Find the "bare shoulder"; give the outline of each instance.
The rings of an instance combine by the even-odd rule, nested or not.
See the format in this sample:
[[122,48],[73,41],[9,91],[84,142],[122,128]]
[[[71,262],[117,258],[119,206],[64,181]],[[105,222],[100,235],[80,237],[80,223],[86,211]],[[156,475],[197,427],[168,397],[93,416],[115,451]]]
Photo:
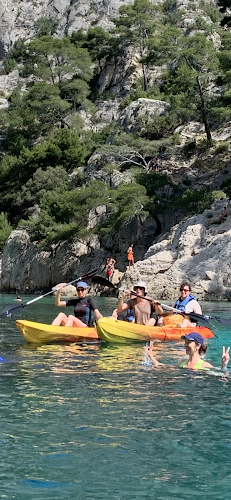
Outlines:
[[213,365],[211,363],[204,361],[203,367],[208,368],[213,368]]

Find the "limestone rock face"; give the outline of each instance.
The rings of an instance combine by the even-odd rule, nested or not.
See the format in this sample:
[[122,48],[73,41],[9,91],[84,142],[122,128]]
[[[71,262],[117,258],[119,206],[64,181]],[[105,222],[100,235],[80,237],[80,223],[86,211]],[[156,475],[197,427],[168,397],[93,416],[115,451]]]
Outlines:
[[[154,298],[175,300],[179,295],[180,284],[185,281],[191,283],[193,293],[199,300],[231,300],[231,203],[225,199],[216,203],[202,214],[190,218],[173,227],[164,239],[149,248],[144,257],[143,261],[136,262],[134,271],[127,270],[121,283],[126,286],[131,286],[138,278],[147,282],[149,292]],[[225,204],[227,206],[228,214],[227,220],[220,225],[219,221],[219,215]]]
[[[99,244],[97,236],[93,235],[90,241],[77,240],[72,243],[60,242],[57,244],[52,244],[45,249],[40,247],[39,243],[31,242],[28,233],[24,230],[16,230],[11,233],[4,250],[2,260],[2,265],[1,290],[6,291],[20,290],[31,292],[51,288],[58,283],[63,282],[69,282],[82,275],[98,265],[102,262],[101,251],[97,252],[99,249]],[[84,257],[84,266],[82,261]],[[91,262],[94,258],[94,263]]]
[[112,25],[111,19],[117,15],[121,5],[132,3],[132,0],[99,0],[95,1],[89,0],[36,0],[1,0],[0,5],[0,18],[1,30],[0,39],[1,45],[0,58],[11,48],[15,41],[21,38],[27,40],[34,36],[34,25],[35,21],[42,17],[50,17],[54,19],[58,22],[57,36],[61,37],[65,34],[69,35],[73,32],[81,28],[85,31],[95,23],[101,26],[106,30],[110,29]]
[[[135,252],[136,260],[142,259],[151,242],[153,242],[157,223],[149,216],[135,216],[126,226],[105,237],[101,243],[97,235],[93,234],[88,238],[80,240],[76,239],[72,242],[62,241],[56,244],[48,245],[43,249],[38,242],[31,242],[27,230],[13,230],[4,248],[2,260],[2,275],[0,281],[0,290],[5,291],[13,291],[40,292],[49,289],[62,282],[68,283],[93,269],[98,268],[100,273],[104,271],[106,260],[112,251],[117,263],[114,279],[119,280],[126,268],[127,248],[131,242],[135,242]],[[106,208],[103,204],[89,214],[89,227],[92,227],[106,216]]]
[[126,132],[135,132],[142,127],[142,121],[145,125],[155,118],[155,115],[159,115],[166,114],[167,108],[171,105],[164,101],[155,100],[153,99],[140,98],[136,101],[133,101],[124,111],[120,116],[118,121],[119,125],[123,126]]
[[[103,238],[101,245],[96,235],[92,235],[90,240],[76,240],[71,243],[63,242],[50,245],[47,249],[41,248],[38,243],[31,242],[29,236],[25,230],[16,230],[11,233],[3,253],[1,287],[2,291],[38,291],[50,289],[58,283],[71,281],[95,268],[99,267],[99,273],[103,272],[106,259],[113,248],[117,264],[113,282],[129,287],[141,279],[147,282],[150,295],[162,300],[175,300],[179,295],[179,289],[182,282],[187,281],[191,283],[193,293],[199,300],[231,300],[231,202],[227,200],[221,200],[200,214],[189,218],[176,225],[163,237],[157,243],[153,244],[156,228],[155,221],[149,216],[140,216],[132,219],[129,224]],[[135,270],[127,268],[127,249],[130,242],[134,242]],[[219,223],[219,216],[225,204],[229,215],[224,223]],[[104,215],[104,206],[99,208],[98,216]]]

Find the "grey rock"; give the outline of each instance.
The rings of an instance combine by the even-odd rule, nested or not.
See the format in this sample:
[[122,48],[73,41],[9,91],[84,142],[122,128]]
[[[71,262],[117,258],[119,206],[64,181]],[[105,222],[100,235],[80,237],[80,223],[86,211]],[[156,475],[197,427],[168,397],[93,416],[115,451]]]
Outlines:
[[126,132],[135,132],[139,129],[141,129],[146,125],[152,121],[158,115],[166,114],[168,108],[170,105],[168,102],[151,99],[144,98],[140,98],[136,101],[133,101],[130,105],[126,107],[124,111],[120,116],[118,123],[120,125],[124,128]]

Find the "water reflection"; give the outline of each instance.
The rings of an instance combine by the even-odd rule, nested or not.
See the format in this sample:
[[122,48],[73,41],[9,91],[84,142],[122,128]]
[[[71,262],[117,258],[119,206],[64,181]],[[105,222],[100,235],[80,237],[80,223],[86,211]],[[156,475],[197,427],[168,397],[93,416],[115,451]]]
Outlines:
[[[14,320],[10,318],[0,326],[1,356],[9,360],[9,364],[0,364],[0,406],[1,416],[0,429],[2,497],[20,500],[60,500],[64,498],[85,500],[107,500],[111,498],[118,500],[150,500],[185,499],[189,497],[214,500],[228,499],[230,495],[231,405],[230,381],[222,384],[220,376],[192,373],[172,367],[155,370],[144,364],[144,345],[75,344],[27,345],[15,327]],[[155,355],[163,362],[174,366],[184,351],[183,343],[155,344]],[[222,346],[231,344],[230,330],[219,327],[218,338],[209,341],[208,358],[213,364],[219,366]],[[40,305],[33,309],[25,308],[25,318],[42,322],[49,322],[56,308],[50,303],[44,306]],[[228,304],[224,314],[228,313]]]

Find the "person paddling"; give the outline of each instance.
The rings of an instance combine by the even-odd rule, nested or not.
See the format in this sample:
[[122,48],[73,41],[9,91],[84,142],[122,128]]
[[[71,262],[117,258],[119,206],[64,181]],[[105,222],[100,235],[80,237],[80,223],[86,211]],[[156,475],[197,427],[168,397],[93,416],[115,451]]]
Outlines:
[[140,280],[133,288],[135,293],[138,297],[128,300],[125,304],[124,301],[127,292],[123,292],[121,298],[117,307],[118,314],[123,312],[128,309],[132,309],[134,315],[135,323],[140,324],[146,325],[153,326],[155,325],[156,319],[152,316],[155,311],[162,316],[163,310],[158,301],[147,297],[150,301],[145,300],[142,296],[146,296],[146,283]]
[[[188,359],[181,361],[179,365],[180,368],[185,368],[193,370],[209,370],[214,367],[212,364],[206,361],[202,358],[205,354],[207,347],[204,343],[204,339],[198,332],[192,332],[181,337],[181,338],[185,340],[185,348]],[[152,348],[153,350],[153,341],[151,341],[149,346],[146,347],[146,353],[153,363],[154,367],[163,366],[167,366],[158,361],[153,355]],[[230,358],[229,353],[230,347],[227,348],[227,351],[224,346],[223,349],[221,363],[221,368],[226,369]]]
[[60,288],[57,292],[55,299],[55,305],[59,307],[63,307],[74,306],[74,315],[70,315],[67,317],[63,312],[59,313],[57,317],[53,320],[52,325],[60,326],[60,325],[72,327],[84,327],[91,326],[91,317],[93,312],[98,320],[99,318],[103,317],[97,308],[91,298],[87,297],[86,296],[88,285],[83,281],[79,281],[76,286],[78,298],[71,299],[67,301],[61,301],[61,291],[65,288],[66,284],[61,284]]
[[[180,296],[174,304],[174,308],[187,315],[193,312],[202,315],[202,311],[201,307],[198,302],[194,296],[191,292],[191,286],[188,282],[183,282],[180,287]],[[182,315],[174,314],[173,315],[164,317],[163,322],[165,326],[175,326],[183,328],[188,327],[192,327],[196,325],[196,323],[192,323],[188,317],[183,319]]]

